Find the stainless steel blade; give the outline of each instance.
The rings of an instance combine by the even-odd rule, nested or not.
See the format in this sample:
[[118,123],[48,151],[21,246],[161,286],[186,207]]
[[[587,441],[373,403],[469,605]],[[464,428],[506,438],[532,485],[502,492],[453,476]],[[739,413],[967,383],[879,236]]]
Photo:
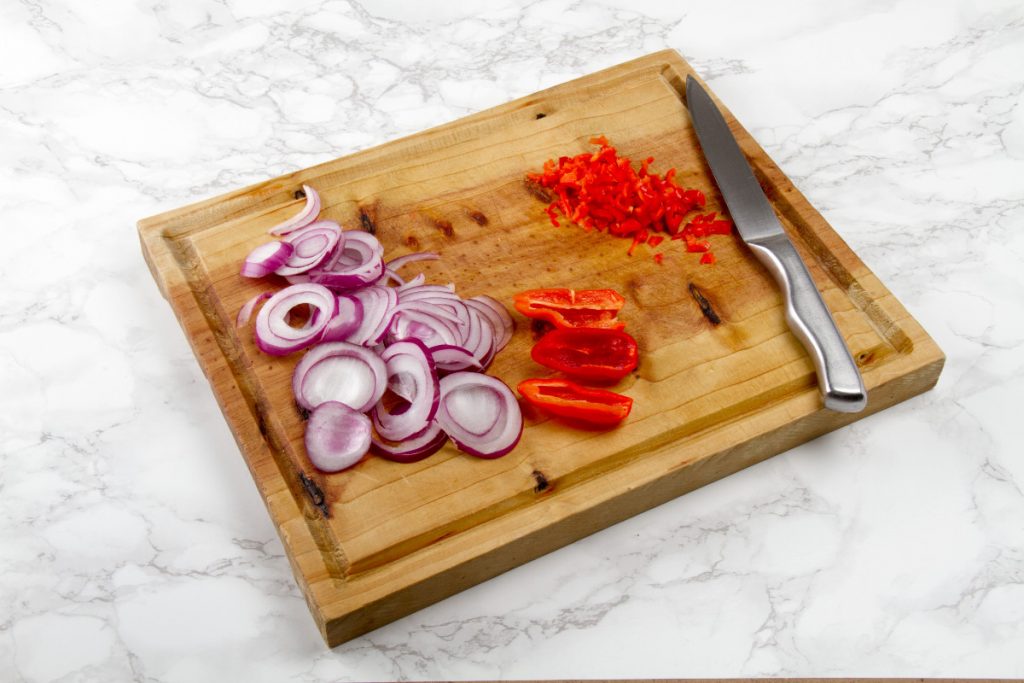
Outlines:
[[708,94],[692,77],[688,77],[686,87],[687,103],[701,147],[708,162],[740,235],[747,242],[785,233],[721,113]]

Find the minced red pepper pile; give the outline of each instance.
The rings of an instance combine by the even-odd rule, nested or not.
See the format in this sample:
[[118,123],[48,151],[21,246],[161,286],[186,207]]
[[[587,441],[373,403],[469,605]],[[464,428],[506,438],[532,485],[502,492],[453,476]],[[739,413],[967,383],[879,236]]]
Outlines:
[[[664,176],[648,171],[654,157],[643,159],[638,170],[634,169],[629,158],[620,156],[603,135],[590,139],[591,144],[600,145],[599,151],[545,161],[543,172],[527,174],[528,179],[552,191],[557,196],[546,209],[553,225],[559,228],[558,211],[566,218],[588,230],[599,230],[618,237],[633,239],[627,254],[632,255],[637,246],[645,243],[656,248],[665,238],[661,233],[667,234],[672,240],[683,240],[689,252],[703,252],[701,263],[715,263],[707,236],[729,234],[733,228],[730,221],[716,218],[716,213],[700,214],[683,224],[686,215],[705,206],[706,199],[700,190],[682,188],[675,183],[675,168],[669,169]],[[663,254],[654,254],[654,260],[661,264]]]

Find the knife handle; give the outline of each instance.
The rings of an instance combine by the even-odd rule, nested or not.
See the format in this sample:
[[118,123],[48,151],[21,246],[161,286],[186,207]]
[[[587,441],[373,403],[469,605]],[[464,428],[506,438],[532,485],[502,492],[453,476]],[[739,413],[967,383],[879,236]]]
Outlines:
[[846,344],[805,265],[789,238],[783,234],[748,242],[756,256],[771,272],[784,292],[786,305],[786,318],[790,328],[800,340],[813,360],[825,406],[834,411],[852,413],[859,412],[866,407],[867,397],[862,378]]

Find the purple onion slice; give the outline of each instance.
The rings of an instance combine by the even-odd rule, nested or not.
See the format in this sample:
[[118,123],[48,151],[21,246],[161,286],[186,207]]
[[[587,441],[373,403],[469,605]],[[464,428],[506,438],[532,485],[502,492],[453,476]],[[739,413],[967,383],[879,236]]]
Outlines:
[[374,406],[371,416],[376,433],[386,440],[394,442],[401,441],[421,434],[429,427],[437,411],[440,397],[439,381],[429,351],[419,340],[410,339],[396,342],[387,347],[381,355],[387,369],[388,387],[397,395],[406,400],[398,409],[389,409],[382,400]]
[[254,278],[262,278],[272,273],[285,264],[294,251],[292,243],[281,241],[272,241],[258,246],[251,251],[241,266],[240,273],[243,277]]
[[287,276],[292,276],[306,273],[325,261],[337,249],[341,249],[342,235],[341,227],[336,223],[331,221],[318,221],[302,228],[295,230],[286,239],[294,248],[292,253],[284,264],[275,270],[278,275]]
[[467,372],[457,372],[440,379],[441,399],[435,420],[460,450],[481,458],[496,458],[506,454],[514,448],[522,435],[523,419],[519,405],[511,389],[497,378],[479,373]]
[[312,412],[306,426],[304,440],[307,454],[314,467],[325,472],[337,472],[355,465],[369,450],[371,443],[371,423],[365,414],[354,410],[345,404],[330,401],[321,404]]
[[305,354],[296,366],[293,376],[292,387],[296,402],[301,407],[311,411],[324,402],[342,403],[359,412],[366,412],[380,400],[387,386],[387,370],[384,362],[373,350],[345,342],[328,342],[317,346]]
[[[307,347],[319,341],[325,329],[337,311],[337,300],[334,294],[324,286],[313,284],[297,284],[284,288],[272,296],[262,307],[257,315],[254,333],[255,343],[263,352],[277,356],[285,355]],[[310,307],[310,314],[303,327],[295,327],[290,322],[294,310],[303,305]]]
[[318,193],[311,187],[307,185],[302,186],[306,201],[302,209],[293,217],[271,228],[268,232],[273,235],[277,236],[286,235],[315,221],[317,218],[321,209],[321,199]]

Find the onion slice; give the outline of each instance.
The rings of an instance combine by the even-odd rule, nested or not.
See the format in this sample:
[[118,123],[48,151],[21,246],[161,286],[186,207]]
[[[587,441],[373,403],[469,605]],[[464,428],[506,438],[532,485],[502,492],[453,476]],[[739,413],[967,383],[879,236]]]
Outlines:
[[460,450],[481,458],[496,458],[506,454],[514,448],[522,434],[523,420],[520,408],[511,389],[497,378],[473,372],[457,372],[440,379],[441,399],[435,420]]
[[264,300],[272,297],[273,292],[269,291],[264,291],[254,296],[245,303],[240,310],[236,318],[236,327],[242,327],[246,325],[250,319],[257,305]]
[[383,247],[374,236],[362,231],[353,230],[345,232],[343,242],[334,253],[333,257],[326,261],[322,267],[310,271],[310,277],[314,281],[336,289],[348,289],[359,288],[375,282],[384,275]]
[[495,334],[495,352],[499,351],[506,345],[513,335],[515,326],[514,320],[507,310],[499,301],[487,295],[481,295],[463,301],[464,303],[487,316],[492,322]]
[[294,247],[291,243],[283,241],[272,241],[258,246],[251,251],[241,266],[240,273],[243,277],[254,278],[263,278],[285,264],[294,251]]
[[371,451],[382,457],[396,462],[405,463],[416,462],[430,456],[442,448],[449,438],[436,422],[432,422],[423,433],[415,437],[398,442],[392,442],[375,435],[371,435]]
[[341,403],[359,412],[366,412],[380,400],[387,386],[387,371],[384,361],[372,350],[345,342],[328,342],[317,346],[305,354],[296,366],[291,383],[296,402],[302,408],[312,410],[326,402],[336,402]]
[[482,369],[482,365],[470,351],[460,346],[450,345],[437,345],[430,350],[435,366],[439,370],[450,372],[465,370],[471,368]]
[[268,232],[272,235],[279,236],[288,234],[315,221],[318,216],[321,209],[321,200],[319,194],[311,187],[307,185],[303,185],[302,187],[306,197],[306,202],[302,209],[293,217],[271,228]]
[[319,405],[311,414],[305,430],[304,440],[307,454],[313,465],[323,472],[336,472],[354,466],[368,451],[371,444],[371,424],[366,415],[351,408],[343,403],[329,401]]
[[[325,329],[337,312],[338,303],[334,294],[325,287],[315,284],[296,284],[285,288],[274,294],[260,310],[257,316],[254,333],[255,342],[263,352],[277,356],[285,355],[309,346],[319,341]],[[306,325],[300,328],[293,327],[289,322],[290,314],[293,310],[303,304],[308,305],[312,310]]]
[[381,401],[375,405],[371,415],[374,428],[381,437],[392,442],[400,441],[422,434],[429,426],[437,411],[440,397],[439,381],[429,351],[419,340],[410,339],[396,342],[387,347],[380,356],[387,367],[388,385],[394,393],[409,401],[401,410],[389,411]]
[[433,260],[440,260],[439,254],[432,252],[415,252],[391,260],[386,262],[386,267],[392,271],[396,271],[404,266],[414,262]]
[[359,327],[349,335],[347,341],[365,346],[374,346],[380,342],[392,319],[393,311],[398,301],[398,295],[395,289],[379,286],[371,286],[354,291],[352,296],[360,301],[363,307],[363,319]]
[[328,259],[337,249],[341,249],[342,231],[339,225],[332,221],[318,221],[295,231],[287,237],[287,241],[293,246],[294,250],[283,265],[273,271],[282,276],[292,276],[306,273]]
[[361,325],[363,318],[363,306],[360,300],[353,296],[339,294],[337,298],[338,306],[337,312],[324,331],[320,341],[344,341]]

